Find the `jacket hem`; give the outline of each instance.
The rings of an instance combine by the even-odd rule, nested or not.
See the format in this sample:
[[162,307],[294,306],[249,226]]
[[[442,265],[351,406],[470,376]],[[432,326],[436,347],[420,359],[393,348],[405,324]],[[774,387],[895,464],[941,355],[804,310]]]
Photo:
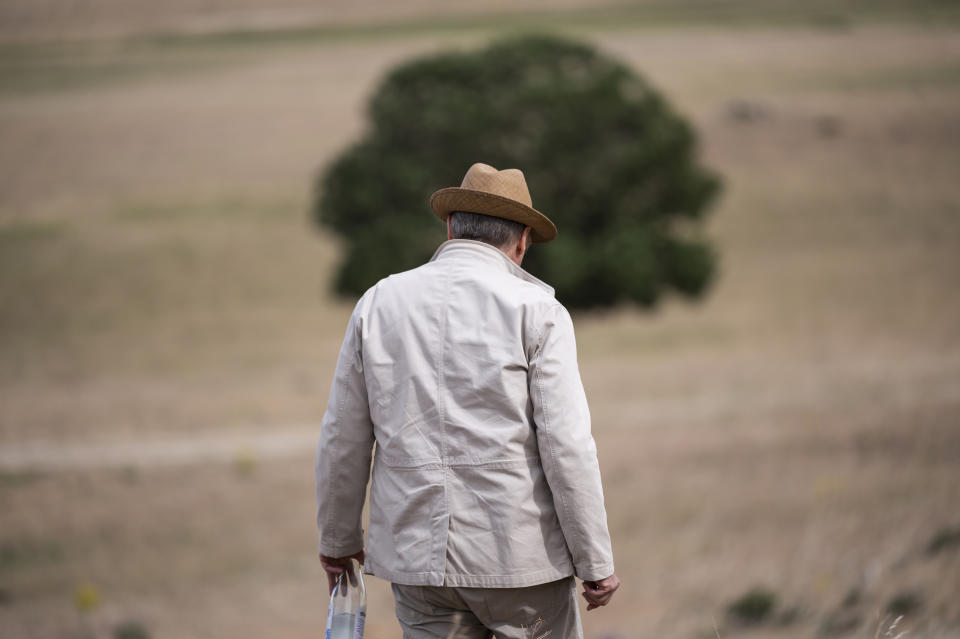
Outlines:
[[509,588],[533,586],[558,580],[574,575],[573,565],[560,568],[553,568],[517,575],[491,575],[445,574],[437,571],[419,572],[406,572],[389,570],[367,557],[364,566],[364,573],[372,575],[393,583],[414,586],[482,587],[489,588]]

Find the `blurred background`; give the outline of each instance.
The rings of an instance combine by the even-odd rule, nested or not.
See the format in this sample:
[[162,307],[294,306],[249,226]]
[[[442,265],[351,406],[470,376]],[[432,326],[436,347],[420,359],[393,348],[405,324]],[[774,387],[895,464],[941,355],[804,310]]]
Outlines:
[[[326,620],[327,589],[316,556],[312,463],[319,424],[351,302],[330,292],[346,244],[311,218],[319,175],[368,130],[364,106],[388,70],[412,57],[450,49],[474,50],[503,34],[531,29],[573,37],[630,66],[658,89],[699,135],[699,159],[723,180],[704,229],[718,256],[714,284],[694,301],[667,295],[653,310],[627,303],[575,314],[581,370],[592,409],[621,589],[610,607],[584,615],[587,638],[755,636],[788,637],[960,636],[960,10],[950,1],[648,0],[613,5],[599,0],[489,0],[472,3],[315,0],[237,1],[4,0],[0,5],[0,630],[3,638],[54,637],[320,637]],[[368,638],[399,637],[388,585],[369,578]]]

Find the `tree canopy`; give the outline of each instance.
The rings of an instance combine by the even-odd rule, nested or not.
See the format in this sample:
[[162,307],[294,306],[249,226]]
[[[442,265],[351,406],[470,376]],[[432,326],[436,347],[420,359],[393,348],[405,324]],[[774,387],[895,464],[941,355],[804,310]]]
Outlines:
[[333,285],[339,293],[356,296],[387,275],[425,263],[445,235],[445,228],[429,208],[428,197],[437,188],[457,185],[473,162],[484,162],[499,169],[518,168],[524,171],[535,207],[552,219],[560,231],[555,241],[530,248],[523,267],[555,287],[558,299],[571,308],[607,306],[627,300],[650,308],[668,291],[695,298],[705,292],[715,273],[716,252],[702,234],[700,223],[721,188],[718,177],[698,163],[695,132],[661,95],[629,67],[586,44],[551,36],[522,36],[496,41],[482,50],[441,52],[403,63],[388,73],[368,103],[369,128],[364,137],[337,157],[318,179],[314,219],[346,239],[346,252]]

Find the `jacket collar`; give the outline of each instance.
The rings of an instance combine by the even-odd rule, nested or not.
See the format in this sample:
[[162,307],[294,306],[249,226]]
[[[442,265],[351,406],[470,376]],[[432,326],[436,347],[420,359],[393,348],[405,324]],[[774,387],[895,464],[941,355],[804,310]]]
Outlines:
[[462,256],[477,259],[511,273],[517,277],[540,287],[552,296],[555,295],[554,288],[532,275],[512,261],[509,257],[497,248],[480,241],[464,239],[454,239],[447,241],[440,245],[432,257],[430,262],[449,257]]

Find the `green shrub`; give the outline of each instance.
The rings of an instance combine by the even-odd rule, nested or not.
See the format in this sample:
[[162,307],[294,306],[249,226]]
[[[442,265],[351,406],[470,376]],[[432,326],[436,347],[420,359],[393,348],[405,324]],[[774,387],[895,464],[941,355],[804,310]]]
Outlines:
[[113,635],[114,639],[150,639],[150,635],[146,628],[139,622],[135,621],[126,621],[119,624],[114,628]]
[[887,603],[886,610],[889,614],[896,616],[903,616],[910,615],[917,612],[922,608],[923,600],[919,593],[909,591],[905,591],[897,594]]
[[955,547],[960,547],[960,527],[946,527],[939,530],[930,540],[927,547],[927,554],[931,556]]
[[700,223],[719,191],[719,179],[696,162],[696,135],[689,125],[673,111],[665,98],[628,67],[586,45],[546,35],[504,39],[476,52],[442,52],[402,64],[387,75],[369,102],[369,134],[337,158],[319,178],[313,212],[316,221],[346,238],[346,254],[334,281],[336,291],[354,297],[386,275],[423,264],[445,237],[445,229],[429,209],[428,198],[435,189],[458,184],[473,162],[524,170],[535,206],[559,226],[556,241],[530,250],[523,266],[555,287],[559,299],[571,307],[605,306],[628,300],[650,308],[669,290],[694,298],[704,293],[715,274],[715,250],[700,236]]
[[727,615],[733,621],[742,625],[754,625],[767,620],[771,615],[776,605],[777,598],[775,593],[763,587],[754,587],[729,604],[727,608]]

